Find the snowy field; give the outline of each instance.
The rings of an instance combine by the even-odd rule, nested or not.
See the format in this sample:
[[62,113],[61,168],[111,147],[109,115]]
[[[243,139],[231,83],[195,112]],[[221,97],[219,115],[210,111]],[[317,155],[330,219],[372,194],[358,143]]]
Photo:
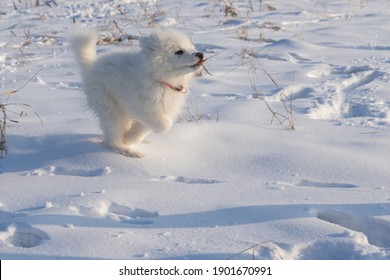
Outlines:
[[[2,0],[0,4],[0,101],[8,116],[6,131],[7,152],[0,161],[0,259],[330,259],[390,259],[390,0],[287,1],[229,0],[161,0],[37,1]],[[165,135],[152,134],[137,148],[146,156],[141,159],[127,158],[100,144],[101,136],[97,121],[87,108],[79,70],[69,50],[68,35],[81,26],[99,30],[100,38],[98,48],[100,53],[117,48],[138,49],[138,37],[147,34],[156,28],[176,28],[190,35],[197,48],[210,58],[205,64],[211,76],[205,72],[194,80],[188,93],[186,107],[171,131]]]

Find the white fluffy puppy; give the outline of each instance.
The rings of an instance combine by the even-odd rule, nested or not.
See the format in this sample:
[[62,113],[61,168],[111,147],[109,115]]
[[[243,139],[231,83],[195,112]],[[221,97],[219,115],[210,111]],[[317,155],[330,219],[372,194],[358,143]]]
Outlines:
[[141,157],[141,154],[133,150],[133,146],[143,140],[150,132],[165,133],[169,131],[185,100],[186,86],[204,61],[204,54],[196,50],[191,41],[185,34],[174,30],[162,31],[156,31],[149,36],[139,38],[141,51],[137,52],[125,50],[112,52],[96,57],[96,33],[84,30],[71,37],[72,48],[81,67],[85,91],[88,104],[98,118],[104,135],[104,143],[120,153],[132,157]]

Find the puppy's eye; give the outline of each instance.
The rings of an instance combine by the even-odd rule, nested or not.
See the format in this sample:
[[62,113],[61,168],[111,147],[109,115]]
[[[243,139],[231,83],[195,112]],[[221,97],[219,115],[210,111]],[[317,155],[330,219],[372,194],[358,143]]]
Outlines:
[[183,50],[179,50],[174,53],[177,55],[181,55],[185,52]]

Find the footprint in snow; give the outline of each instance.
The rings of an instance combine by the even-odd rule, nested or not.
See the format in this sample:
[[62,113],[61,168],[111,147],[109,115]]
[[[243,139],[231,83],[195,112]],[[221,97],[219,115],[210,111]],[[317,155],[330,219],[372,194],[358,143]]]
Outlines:
[[221,183],[221,181],[216,180],[212,179],[194,178],[189,178],[182,176],[178,176],[165,175],[158,177],[150,179],[153,181],[160,182],[172,182],[188,184],[212,184]]
[[[290,101],[294,101],[294,100],[306,98],[314,96],[313,95],[313,88],[307,86],[301,85],[292,85],[281,89],[276,96],[277,97],[275,101],[280,102],[281,98],[281,97],[286,98]],[[272,99],[269,100],[272,101]]]
[[345,183],[328,183],[318,182],[307,180],[302,180],[296,185],[299,186],[307,187],[324,188],[359,188],[359,186],[357,185]]
[[158,212],[151,212],[143,209],[137,208],[133,208],[126,206],[121,205],[114,202],[106,201],[98,201],[95,205],[89,206],[80,206],[77,211],[82,215],[94,218],[107,218],[114,221],[122,223],[137,224],[150,224],[153,222],[146,220],[141,219],[148,218],[153,218],[159,216]]
[[47,175],[52,176],[56,175],[69,176],[90,177],[95,177],[107,175],[111,173],[111,168],[107,166],[106,167],[88,170],[78,169],[72,169],[59,166],[47,166],[49,167],[39,168],[41,169],[36,169],[25,174],[28,176],[38,176]]
[[57,83],[53,83],[53,88],[51,89],[58,89],[75,90],[81,90],[82,88],[82,84],[79,82],[61,82]]
[[377,85],[371,83],[382,80],[386,76],[386,72],[367,65],[355,66],[320,65],[317,69],[311,71],[306,75],[311,78],[318,78],[323,76],[332,75],[330,79],[326,79],[317,86],[315,92],[322,94],[315,100],[314,106],[309,111],[309,117],[314,119],[333,120],[337,120],[348,125],[352,124],[357,125],[374,126],[386,124],[388,122],[387,117],[389,113],[389,105],[382,99],[375,95]]
[[208,96],[219,98],[222,98],[232,100],[245,100],[250,99],[250,96],[243,95],[239,94],[231,93],[221,94],[213,93]]
[[49,236],[45,232],[34,227],[27,223],[19,222],[5,222],[0,224],[0,241],[11,246],[15,247],[30,248],[35,247],[39,245],[44,241],[49,239]]

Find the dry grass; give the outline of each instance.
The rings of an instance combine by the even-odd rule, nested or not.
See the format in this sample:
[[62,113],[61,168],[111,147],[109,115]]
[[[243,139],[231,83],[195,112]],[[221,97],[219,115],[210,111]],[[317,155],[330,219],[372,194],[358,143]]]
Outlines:
[[274,250],[277,254],[280,260],[283,260],[282,254],[280,254],[280,253],[277,246],[271,241],[266,241],[254,245],[239,252],[226,259],[231,260],[233,260],[238,256],[244,253],[251,252],[252,258],[254,260],[256,260],[256,255],[257,251],[263,249]]
[[236,7],[229,1],[224,1],[224,13],[226,18],[236,18],[238,15],[238,11]]
[[273,109],[271,105],[264,96],[262,92],[258,89],[256,84],[258,72],[261,72],[267,76],[278,89],[279,87],[277,83],[272,76],[272,75],[267,72],[262,65],[258,63],[256,65],[256,58],[252,54],[250,61],[250,66],[248,72],[249,77],[249,81],[251,85],[254,96],[256,98],[263,101],[266,106],[271,113],[271,124],[273,124],[275,120],[279,125],[286,125],[289,130],[294,131],[296,130],[295,123],[295,119],[293,115],[292,104],[292,100],[287,100],[286,96],[282,95],[279,96],[279,99],[283,106],[284,111],[280,112]]
[[[243,47],[240,54],[242,58],[242,63],[238,65],[223,75],[222,77],[244,65],[248,65],[248,78],[253,92],[253,96],[258,99],[263,101],[267,108],[271,113],[271,124],[276,121],[278,124],[287,126],[290,131],[295,131],[295,119],[293,115],[292,100],[284,95],[280,95],[279,99],[283,106],[283,112],[275,111],[261,91],[257,88],[257,82],[259,74],[265,75],[274,84],[276,88],[280,88],[277,83],[270,73],[265,69],[257,58],[257,55],[264,49],[262,48],[256,51],[251,48]],[[282,27],[275,23],[266,21],[257,27],[261,29],[267,29],[276,32],[284,31]],[[260,12],[265,8],[269,11],[276,11],[275,7],[267,3],[263,0],[259,0],[258,4]],[[237,29],[238,38],[242,40],[248,40],[248,32],[246,27],[241,27]],[[274,40],[265,38],[263,32],[260,32],[259,37],[260,42],[270,43]],[[251,11],[254,11],[254,6],[251,0],[249,0],[249,6]],[[248,20],[250,18],[249,13],[247,13]]]
[[0,158],[2,158],[4,153],[6,153],[7,149],[6,151],[6,122],[7,120],[6,109],[5,105],[1,103],[1,100],[0,103]]
[[[0,160],[7,151],[6,142],[7,144],[6,137],[6,130],[9,122],[14,123],[19,123],[19,121],[15,119],[10,117],[10,115],[21,117],[27,115],[27,110],[31,110],[31,106],[25,103],[9,103],[9,97],[14,94],[21,90],[29,83],[30,83],[39,72],[35,73],[30,79],[17,89],[4,92],[4,93],[0,94]],[[34,111],[34,113],[38,118],[42,125],[42,121],[39,115]],[[11,107],[16,107],[21,110],[16,111],[11,109]]]
[[118,7],[118,11],[124,18],[128,22],[135,28],[137,29],[140,34],[141,34],[139,27],[140,27],[146,24],[146,27],[151,28],[157,27],[162,28],[159,23],[159,19],[165,16],[166,13],[157,1],[153,6],[148,2],[137,1],[137,4],[140,8],[137,15],[131,16],[127,15],[125,9],[121,6]]
[[247,65],[248,67],[248,74],[249,82],[251,86],[253,93],[253,97],[257,99],[262,100],[268,109],[271,113],[271,124],[273,124],[276,120],[278,124],[282,125],[286,125],[289,130],[294,131],[296,130],[295,123],[295,119],[293,115],[292,104],[292,100],[287,98],[285,95],[280,95],[279,98],[283,106],[283,111],[281,112],[276,111],[267,100],[261,91],[258,89],[257,84],[258,76],[260,73],[264,74],[269,78],[276,88],[280,88],[277,83],[270,73],[268,73],[261,63],[257,60],[257,56],[263,49],[262,47],[259,51],[255,51],[251,48],[242,48],[241,53],[242,60],[241,64],[237,65],[220,77],[222,78],[229,74],[238,68]]
[[58,6],[58,5],[55,0],[14,0],[13,2],[13,6],[15,10],[18,10],[18,8],[20,5],[24,5],[25,8],[37,7],[43,5],[50,6],[48,7]]

